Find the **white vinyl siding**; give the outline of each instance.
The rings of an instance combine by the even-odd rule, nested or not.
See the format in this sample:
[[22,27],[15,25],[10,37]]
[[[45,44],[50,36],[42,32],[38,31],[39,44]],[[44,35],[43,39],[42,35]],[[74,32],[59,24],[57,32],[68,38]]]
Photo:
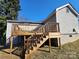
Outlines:
[[74,33],[73,30],[74,28],[78,34],[78,20],[76,16],[71,12],[67,13],[66,11],[67,9],[66,8],[68,7],[66,7],[62,9],[58,11],[57,11],[56,15],[57,19],[58,24],[59,22],[60,28],[60,32],[63,33]]

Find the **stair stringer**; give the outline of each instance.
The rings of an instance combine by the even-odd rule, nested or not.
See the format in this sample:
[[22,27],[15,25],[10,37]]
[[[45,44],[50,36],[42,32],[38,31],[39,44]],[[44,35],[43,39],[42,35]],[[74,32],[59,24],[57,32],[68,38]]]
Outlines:
[[47,41],[49,37],[47,35],[45,39],[44,37],[42,42],[41,40],[40,43],[37,44],[37,47],[33,47],[33,49],[32,51],[31,49],[29,54],[25,54],[25,56],[29,55],[36,51],[38,48],[39,50],[39,47]]

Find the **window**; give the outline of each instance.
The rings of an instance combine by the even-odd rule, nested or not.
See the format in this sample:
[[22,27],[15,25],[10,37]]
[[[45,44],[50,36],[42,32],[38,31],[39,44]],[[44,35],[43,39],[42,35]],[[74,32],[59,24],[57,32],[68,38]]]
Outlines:
[[69,35],[69,37],[72,37],[72,35]]
[[73,27],[73,32],[77,32],[76,31]]
[[77,16],[78,24],[78,29],[79,27],[79,16]]
[[71,11],[67,8],[66,7],[66,12],[69,13]]
[[79,16],[77,16],[78,22],[79,20]]

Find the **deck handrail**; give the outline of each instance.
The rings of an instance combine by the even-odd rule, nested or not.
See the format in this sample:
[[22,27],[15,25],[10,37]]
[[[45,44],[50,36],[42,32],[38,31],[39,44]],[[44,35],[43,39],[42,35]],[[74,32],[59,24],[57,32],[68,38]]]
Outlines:
[[[35,30],[29,32],[36,33],[40,33],[47,34],[49,32],[60,32],[59,25],[59,23],[53,22],[49,22],[40,26]],[[13,30],[16,31],[16,30],[19,31],[17,30],[22,31],[20,27],[19,28],[18,24],[13,24]],[[27,30],[27,32],[28,32],[28,31]]]
[[59,25],[59,23],[47,22],[49,23],[47,23],[43,25],[36,31],[34,32],[40,32],[44,33],[53,32],[60,32]]

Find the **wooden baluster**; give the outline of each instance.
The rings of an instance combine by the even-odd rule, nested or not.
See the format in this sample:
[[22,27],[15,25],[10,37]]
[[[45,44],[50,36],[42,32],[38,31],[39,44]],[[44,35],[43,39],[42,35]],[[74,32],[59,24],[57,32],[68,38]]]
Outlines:
[[28,51],[28,47],[29,43],[27,38],[27,40],[26,47]]
[[27,47],[25,46],[26,44],[25,40],[26,42],[26,36],[24,36],[24,49]]
[[60,32],[59,23],[58,24],[58,32]]
[[35,44],[37,47],[37,37],[35,37]]
[[31,50],[33,50],[33,38],[31,41]]
[[43,27],[43,33],[45,33],[44,26]]

